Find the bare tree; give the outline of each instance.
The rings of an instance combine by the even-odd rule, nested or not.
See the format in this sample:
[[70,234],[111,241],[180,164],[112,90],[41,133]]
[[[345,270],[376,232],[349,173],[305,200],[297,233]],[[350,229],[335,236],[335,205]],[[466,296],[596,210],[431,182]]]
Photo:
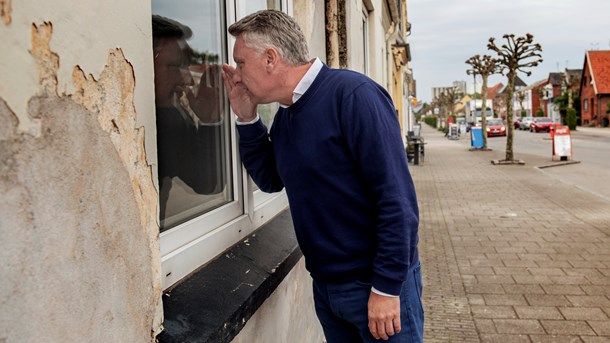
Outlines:
[[486,118],[487,110],[487,92],[488,88],[487,84],[489,75],[495,74],[501,72],[500,60],[487,55],[481,56],[477,54],[469,58],[465,63],[470,65],[473,67],[467,70],[467,75],[476,74],[481,75],[482,79],[482,88],[481,92],[482,102],[481,110],[482,114],[482,119],[483,149],[487,149],[487,122]]
[[518,72],[522,72],[528,76],[531,75],[531,71],[524,70],[537,66],[543,61],[541,57],[542,47],[537,43],[533,43],[533,35],[528,33],[523,37],[517,37],[513,34],[506,34],[502,37],[507,41],[499,47],[495,44],[495,38],[491,37],[488,44],[488,49],[496,52],[499,56],[500,62],[507,72],[508,85],[507,86],[507,96],[509,100],[507,104],[507,140],[505,162],[514,162],[513,145],[514,133],[513,118],[514,114],[513,105],[514,82]]

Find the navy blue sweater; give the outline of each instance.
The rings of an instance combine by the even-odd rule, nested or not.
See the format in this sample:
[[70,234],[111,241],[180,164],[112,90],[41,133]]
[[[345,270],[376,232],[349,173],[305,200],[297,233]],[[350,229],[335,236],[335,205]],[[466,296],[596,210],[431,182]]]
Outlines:
[[268,192],[278,191],[285,187],[298,241],[305,258],[306,266],[313,278],[329,282],[357,280],[369,280],[378,291],[398,295],[410,265],[417,261],[418,225],[418,209],[414,186],[409,171],[396,113],[390,97],[384,89],[366,76],[352,71],[331,69],[324,65],[313,83],[298,101],[289,107],[278,109],[270,133],[260,120],[255,124],[238,126],[241,158],[247,170],[261,190]]

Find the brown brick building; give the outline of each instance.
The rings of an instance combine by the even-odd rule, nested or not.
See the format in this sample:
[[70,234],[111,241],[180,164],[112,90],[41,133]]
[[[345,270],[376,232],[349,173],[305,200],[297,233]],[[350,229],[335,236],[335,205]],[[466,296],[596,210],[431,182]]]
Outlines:
[[581,118],[583,126],[600,126],[605,127],[609,126],[610,108],[607,106],[610,101],[610,50],[603,50],[599,51],[586,51],[582,75],[580,84],[581,104]]

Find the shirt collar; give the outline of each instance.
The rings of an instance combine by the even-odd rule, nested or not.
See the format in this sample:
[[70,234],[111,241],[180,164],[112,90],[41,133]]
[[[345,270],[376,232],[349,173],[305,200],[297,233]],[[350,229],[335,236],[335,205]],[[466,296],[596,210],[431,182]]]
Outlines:
[[[323,66],[323,64],[319,58],[315,58],[311,66],[299,82],[295,88],[293,92],[292,101],[293,104],[300,99],[303,94],[307,91],[319,73]],[[280,104],[281,107],[286,108],[289,106]]]

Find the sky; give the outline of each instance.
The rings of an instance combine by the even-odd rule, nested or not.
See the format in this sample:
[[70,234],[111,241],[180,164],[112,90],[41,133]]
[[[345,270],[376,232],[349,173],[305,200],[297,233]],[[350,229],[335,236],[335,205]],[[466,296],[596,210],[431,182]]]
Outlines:
[[[490,37],[495,37],[497,46],[504,43],[503,34],[512,34],[523,36],[530,32],[534,37],[534,43],[541,44],[543,64],[531,69],[532,74],[529,78],[522,73],[517,74],[528,85],[548,77],[550,72],[562,72],[566,67],[570,69],[582,69],[586,50],[610,50],[610,0],[411,0],[407,0],[408,21],[412,24],[411,35],[407,38],[413,58],[410,63],[417,85],[417,98],[427,102],[431,101],[431,87],[451,87],[454,81],[466,81],[472,90],[473,77],[465,72],[470,66],[464,62],[475,54],[497,56],[495,52],[487,49],[487,44]],[[506,77],[499,75],[491,75],[488,87],[500,82],[507,85]],[[480,76],[476,82],[480,86]]]

